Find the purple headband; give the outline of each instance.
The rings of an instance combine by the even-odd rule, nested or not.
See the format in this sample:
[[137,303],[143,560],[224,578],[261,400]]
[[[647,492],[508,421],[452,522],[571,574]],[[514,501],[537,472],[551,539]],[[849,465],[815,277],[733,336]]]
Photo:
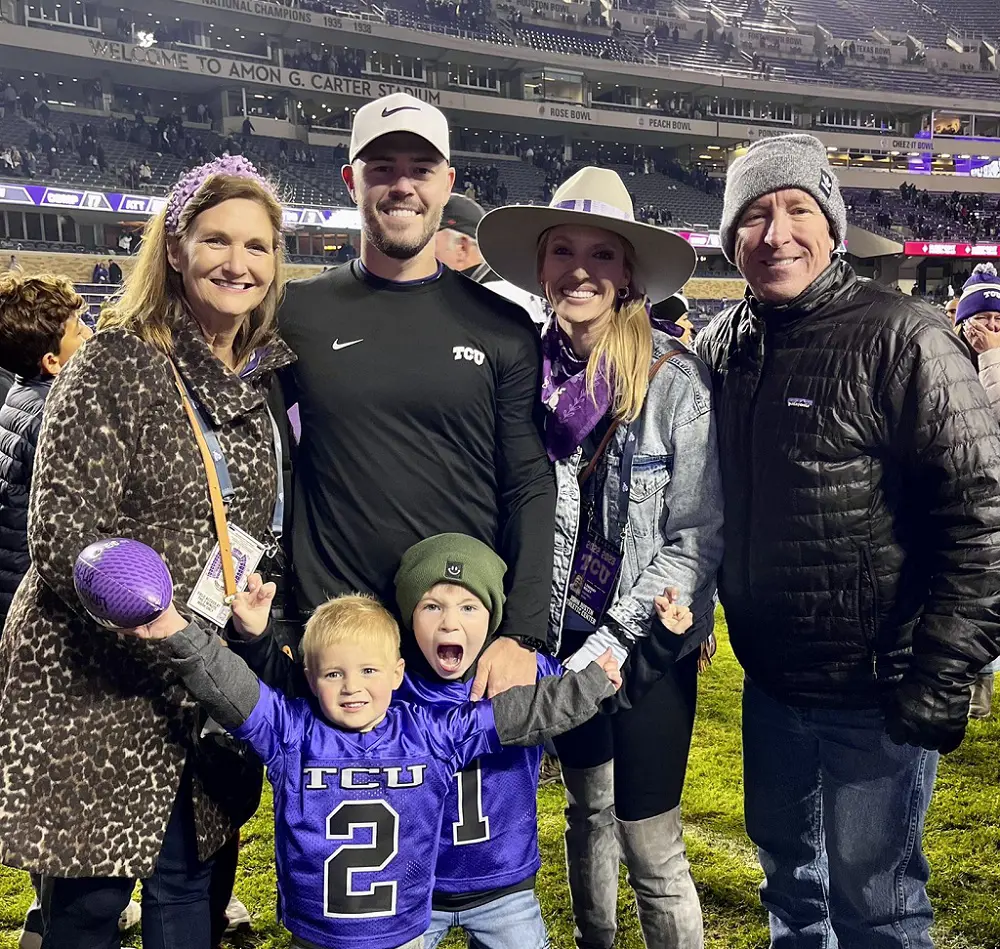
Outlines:
[[261,176],[253,164],[241,155],[220,157],[208,163],[191,169],[179,179],[168,199],[165,221],[166,230],[169,235],[176,234],[183,209],[208,179],[215,175],[245,178],[256,181],[266,192],[277,200],[277,196],[268,181]]
[[578,212],[591,213],[626,221],[634,222],[634,217],[627,212],[613,205],[600,201],[589,199],[574,199],[559,202],[551,206],[553,209],[574,211]]

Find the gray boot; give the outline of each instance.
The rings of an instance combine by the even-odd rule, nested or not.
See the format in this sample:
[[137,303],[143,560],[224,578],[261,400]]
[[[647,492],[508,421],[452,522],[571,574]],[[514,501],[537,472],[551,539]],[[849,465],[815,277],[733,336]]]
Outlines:
[[682,833],[680,806],[670,811],[640,821],[619,821],[618,829],[624,862],[628,870],[628,880],[636,896],[638,915],[646,946],[650,949],[704,949],[703,921],[699,899],[691,875]]
[[975,719],[984,719],[990,717],[994,687],[994,672],[981,672],[975,677],[972,687],[969,717]]
[[562,768],[567,804],[565,812],[567,824],[565,836],[568,875],[575,927],[575,942],[578,949],[611,949],[615,937],[619,863],[620,855],[614,814],[613,763],[609,762],[596,768],[580,769]]

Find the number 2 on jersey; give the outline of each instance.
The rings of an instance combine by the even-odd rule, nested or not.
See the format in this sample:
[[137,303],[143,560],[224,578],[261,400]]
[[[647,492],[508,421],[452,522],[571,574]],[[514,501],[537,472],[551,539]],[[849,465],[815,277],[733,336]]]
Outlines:
[[490,839],[490,829],[489,818],[483,814],[482,795],[482,777],[480,763],[478,759],[455,776],[457,784],[459,821],[453,823],[453,844],[459,846],[483,842]]
[[[396,881],[373,883],[366,889],[354,889],[353,880],[354,873],[374,873],[385,869],[398,852],[399,816],[385,801],[343,801],[327,818],[326,836],[328,840],[345,840],[326,861],[324,869],[325,899],[324,914],[329,917],[377,917],[394,915],[396,908],[397,885]],[[353,843],[359,831],[366,828],[371,830],[371,843]]]

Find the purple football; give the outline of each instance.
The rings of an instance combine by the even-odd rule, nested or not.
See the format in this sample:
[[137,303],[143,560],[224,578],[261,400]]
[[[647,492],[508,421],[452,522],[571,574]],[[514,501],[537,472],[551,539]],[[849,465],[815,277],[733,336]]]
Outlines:
[[126,538],[114,538],[91,544],[79,554],[74,569],[74,586],[84,606],[96,622],[110,629],[130,629],[151,623],[163,613],[171,602],[173,591],[172,581],[168,568],[159,554],[144,543]]

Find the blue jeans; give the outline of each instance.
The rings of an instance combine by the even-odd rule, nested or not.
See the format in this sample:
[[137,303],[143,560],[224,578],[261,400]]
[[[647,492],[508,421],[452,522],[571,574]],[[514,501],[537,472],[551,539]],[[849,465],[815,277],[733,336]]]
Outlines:
[[478,949],[548,949],[549,943],[539,904],[533,890],[526,890],[504,896],[476,908],[456,913],[433,910],[430,926],[424,935],[425,949],[435,949],[451,928],[462,928],[469,935],[469,946]]
[[[185,773],[167,826],[153,876],[142,881],[142,936],[144,949],[211,949],[210,889],[213,861],[200,862],[198,858],[190,778]],[[117,921],[131,898],[135,880],[127,878],[81,878],[42,877],[42,903],[44,922],[43,949],[117,949],[122,945]]]
[[747,680],[743,692],[743,734],[745,817],[748,834],[757,847],[765,877],[760,898],[770,915],[771,949],[933,949],[929,931],[934,916],[925,889],[930,870],[921,848],[924,819],[931,798],[939,754],[893,743],[884,732],[884,718],[880,710],[836,710],[793,707],[772,699]]

